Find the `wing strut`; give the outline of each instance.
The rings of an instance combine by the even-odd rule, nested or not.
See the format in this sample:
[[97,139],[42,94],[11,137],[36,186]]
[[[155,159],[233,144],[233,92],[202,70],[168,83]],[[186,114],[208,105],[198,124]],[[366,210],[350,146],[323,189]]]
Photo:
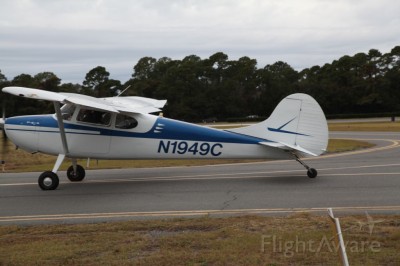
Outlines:
[[60,132],[63,148],[63,154],[59,154],[57,160],[55,164],[52,172],[54,173],[58,173],[57,172],[62,163],[65,158],[65,156],[69,154],[68,145],[66,137],[65,129],[60,107],[60,103],[58,102],[53,102],[56,113],[57,121]]
[[53,102],[56,113],[57,120],[59,129],[60,129],[60,133],[63,147],[64,154],[67,155],[68,155],[69,152],[68,147],[66,136],[63,119],[62,116],[59,102]]

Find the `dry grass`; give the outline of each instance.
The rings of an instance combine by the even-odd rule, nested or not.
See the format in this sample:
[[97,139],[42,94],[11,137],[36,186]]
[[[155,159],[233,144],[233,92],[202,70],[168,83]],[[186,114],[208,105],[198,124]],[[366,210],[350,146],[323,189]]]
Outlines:
[[327,147],[328,153],[335,153],[342,152],[351,151],[369,148],[370,148],[376,145],[373,144],[365,141],[360,141],[344,139],[330,139]]
[[329,130],[330,131],[368,131],[372,132],[376,131],[391,132],[400,132],[400,122],[355,122],[353,123],[332,123],[328,124]]
[[[350,123],[328,123],[329,131],[370,131],[375,132],[373,131],[394,132],[400,132],[400,122],[352,122]],[[213,124],[208,126],[220,129],[227,129],[240,127],[244,126],[239,123],[231,125],[225,124]]]
[[[330,131],[372,131],[394,132],[400,132],[400,122],[352,122],[350,123],[328,123],[329,132]],[[227,129],[240,127],[244,126],[239,123],[231,125],[225,124],[213,124],[208,126],[220,129]]]
[[[287,217],[268,217],[254,216],[219,218],[208,218],[141,221],[78,225],[58,225],[22,227],[16,226],[0,226],[0,265],[150,265],[335,265],[339,264],[339,258],[335,250],[334,236],[328,218],[324,216],[316,216],[305,213]],[[384,219],[382,223],[376,224],[371,236],[367,226],[360,229],[358,225],[359,221],[365,222],[366,216],[341,217],[341,223],[344,234],[350,265],[400,265],[400,216],[380,216],[373,219]]]

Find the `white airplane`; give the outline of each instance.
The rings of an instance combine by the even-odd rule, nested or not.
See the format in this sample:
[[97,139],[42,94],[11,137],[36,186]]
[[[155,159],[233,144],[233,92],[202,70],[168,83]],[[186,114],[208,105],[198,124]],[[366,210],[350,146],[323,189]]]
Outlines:
[[299,93],[288,96],[282,100],[267,120],[250,126],[226,130],[221,130],[169,119],[149,113],[160,112],[166,101],[140,97],[120,97],[96,98],[79,94],[53,92],[22,87],[4,87],[3,92],[26,98],[54,102],[55,114],[11,117],[0,121],[8,137],[16,146],[33,153],[39,152],[58,156],[52,171],[43,172],[38,179],[39,187],[44,190],[55,190],[59,184],[57,172],[65,158],[71,158],[72,164],[66,172],[70,181],[82,181],[85,176],[85,169],[76,163],[78,158],[108,159],[228,159],[258,159],[295,159],[307,169],[307,175],[311,178],[317,177],[317,171],[304,163],[300,158],[320,155],[325,152],[328,141],[328,129],[325,116],[320,106],[311,96]]

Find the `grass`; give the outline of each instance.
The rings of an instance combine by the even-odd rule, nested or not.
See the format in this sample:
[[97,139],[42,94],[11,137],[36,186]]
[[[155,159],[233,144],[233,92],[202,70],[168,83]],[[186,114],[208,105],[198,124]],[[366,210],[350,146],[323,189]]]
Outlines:
[[[355,122],[347,123],[328,123],[329,131],[371,131],[396,132],[400,132],[400,122]],[[243,127],[239,122],[233,126],[224,124],[220,124],[210,125],[208,126],[214,127],[220,129],[229,129],[235,127]]]
[[[23,227],[19,226],[0,226],[0,265],[149,265],[318,265],[340,265],[332,238],[334,234],[327,216],[317,216],[306,213],[302,213],[287,217],[271,217],[251,216],[220,218],[202,217],[204,218],[121,222],[90,224],[34,226]],[[367,226],[359,228],[358,221],[366,222],[366,216],[349,216],[340,218],[350,265],[400,265],[400,215],[394,216],[374,216],[374,219],[384,219],[382,223],[376,224],[371,236]]]
[[400,122],[356,122],[352,123],[328,123],[329,131],[368,131],[372,132],[376,131],[391,132],[400,132]]
[[344,139],[330,139],[328,143],[328,145],[327,149],[328,153],[334,153],[351,151],[369,148],[370,148],[376,145],[373,144],[365,141],[352,140]]

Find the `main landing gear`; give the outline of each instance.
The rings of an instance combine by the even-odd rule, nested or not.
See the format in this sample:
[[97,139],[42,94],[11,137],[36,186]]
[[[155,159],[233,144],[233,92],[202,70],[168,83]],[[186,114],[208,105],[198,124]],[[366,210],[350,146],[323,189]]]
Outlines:
[[58,187],[59,183],[59,179],[57,174],[52,172],[53,171],[44,171],[39,177],[38,181],[39,187],[43,190],[54,190]]
[[292,153],[295,158],[295,160],[305,167],[307,170],[307,174],[309,178],[316,178],[318,174],[317,170],[313,168],[311,168],[301,160],[300,159],[297,154],[293,153]]
[[[39,177],[38,182],[39,187],[43,190],[54,190],[58,187],[59,183],[59,178],[57,174],[58,169],[60,166],[65,157],[65,155],[60,154],[52,171],[46,171],[42,173]],[[73,182],[78,182],[83,180],[85,176],[85,172],[84,168],[80,165],[78,165],[76,159],[72,159],[72,165],[68,168],[67,172],[67,176],[70,181]]]
[[[57,121],[60,132],[61,139],[63,150],[63,152],[58,155],[57,159],[52,171],[47,171],[42,173],[39,177],[38,181],[39,187],[43,190],[54,190],[58,187],[59,183],[59,179],[57,173],[58,170],[65,158],[69,153],[68,145],[67,140],[63,119],[60,107],[60,103],[58,102],[53,102],[56,113]],[[67,176],[70,181],[74,182],[78,182],[83,180],[85,176],[85,171],[83,167],[77,164],[77,160],[72,158],[72,166],[69,167],[67,171]]]

